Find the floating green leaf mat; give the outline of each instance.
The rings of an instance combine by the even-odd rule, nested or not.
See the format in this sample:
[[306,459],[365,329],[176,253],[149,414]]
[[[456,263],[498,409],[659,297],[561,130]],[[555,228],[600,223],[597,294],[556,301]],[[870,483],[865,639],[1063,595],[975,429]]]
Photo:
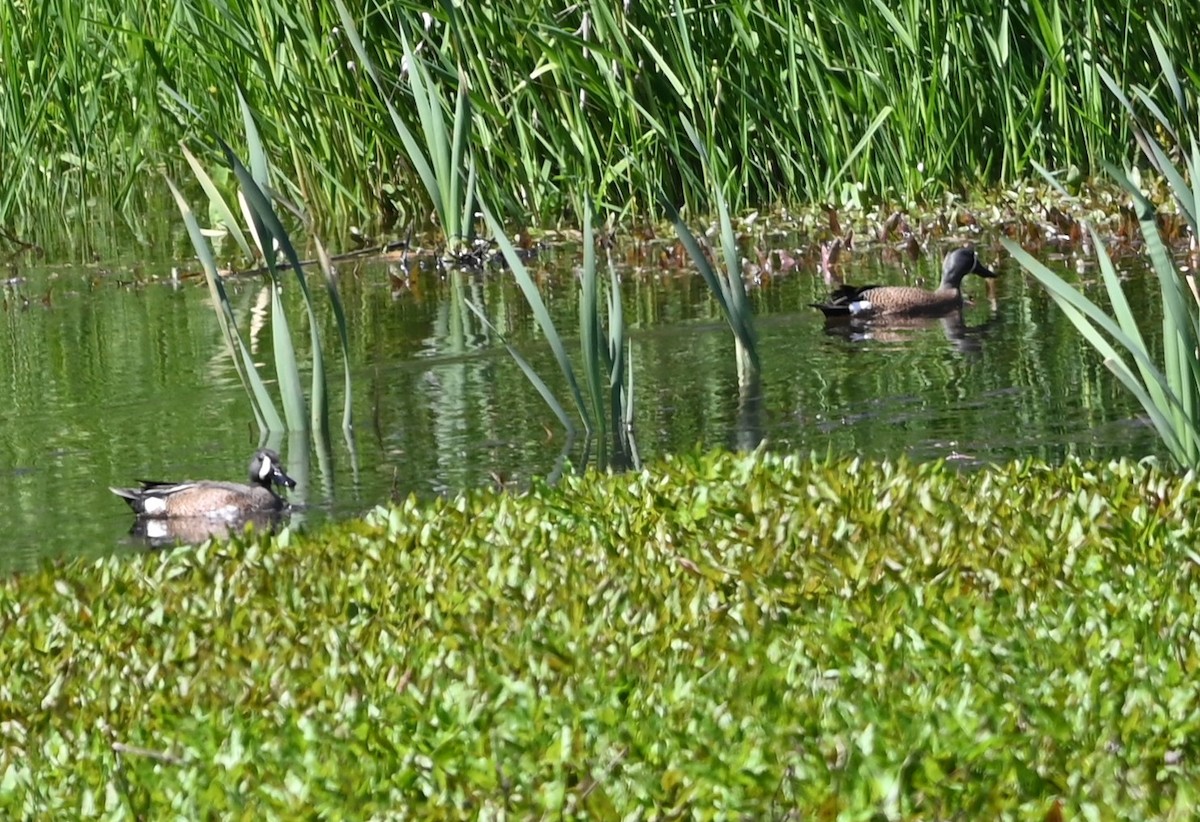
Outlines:
[[486,492],[374,511],[362,522],[301,534],[51,567],[0,584],[0,812],[5,818],[204,816],[276,817],[405,814],[422,818],[557,815],[612,819],[629,814],[756,818],[1045,818],[1060,805],[1067,818],[1184,818],[1200,783],[1195,510],[1200,502],[1195,480],[1132,464],[1015,464],[963,474],[952,467],[720,454],[669,459],[644,472],[577,477],[518,496]]

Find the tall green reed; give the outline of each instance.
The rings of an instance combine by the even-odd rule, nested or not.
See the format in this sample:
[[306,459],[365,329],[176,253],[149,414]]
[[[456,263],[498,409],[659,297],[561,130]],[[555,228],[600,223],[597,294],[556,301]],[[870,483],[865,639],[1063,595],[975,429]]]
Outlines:
[[[167,179],[205,273],[214,308],[237,370],[252,400],[257,423],[263,433],[286,431],[311,433],[319,445],[328,439],[329,409],[319,317],[304,265],[274,206],[280,203],[302,218],[301,211],[276,192],[272,184],[272,171],[251,110],[244,104],[242,114],[245,128],[249,169],[224,141],[219,141],[221,152],[237,183],[237,199],[248,230],[243,233],[234,212],[216,184],[195,155],[183,147],[183,154],[209,201],[209,211],[216,216],[248,258],[257,250],[267,273],[270,295],[273,359],[283,407],[282,418],[241,336],[211,247],[188,202],[174,182]],[[347,322],[329,257],[319,240],[313,239],[338,333],[344,373],[343,431],[352,429],[352,414]],[[301,383],[301,369],[283,300],[285,270],[290,271],[303,299],[309,331],[310,385],[307,395]],[[254,241],[253,250],[246,235]]]
[[[599,463],[624,466],[637,462],[636,449],[632,440],[632,371],[628,367],[628,352],[618,278],[610,262],[606,297],[606,324],[600,310],[601,288],[597,271],[590,206],[584,212],[584,258],[580,302],[580,330],[583,379],[582,386],[563,341],[545,305],[535,281],[499,221],[481,201],[478,207],[496,245],[530,306],[561,370],[586,434],[585,455],[595,445]],[[391,121],[419,175],[445,233],[445,260],[474,259],[475,160],[468,146],[471,112],[460,67],[456,72],[460,83],[452,117],[448,120],[439,88],[425,62],[401,32],[405,67],[420,127],[420,138],[410,128],[388,96],[388,86],[367,53],[356,24],[341,0],[335,0],[345,35],[387,109]],[[505,342],[511,355],[566,429],[569,444],[575,434],[572,419],[547,383],[516,350]],[[486,324],[488,319],[476,305],[468,304]]]
[[[1134,201],[1145,250],[1161,290],[1163,347],[1161,361],[1157,360],[1125,296],[1120,277],[1099,233],[1089,227],[1111,313],[1107,312],[1013,242],[1005,244],[1025,269],[1040,281],[1082,335],[1104,359],[1104,363],[1139,401],[1173,459],[1184,467],[1200,468],[1200,295],[1194,274],[1178,270],[1158,225],[1156,206],[1145,196],[1130,171],[1109,164],[1107,171]],[[1200,231],[1200,128],[1191,120],[1197,86],[1195,75],[1185,88],[1155,26],[1147,29],[1155,49],[1170,107],[1161,107],[1149,89],[1134,85],[1133,92],[1144,114],[1109,72],[1098,68],[1100,78],[1127,113],[1139,148],[1153,169],[1162,175],[1180,212],[1189,227],[1193,254]]]
[[[739,386],[745,391],[750,386],[756,386],[760,375],[760,362],[752,308],[747,297],[737,242],[718,171],[713,168],[714,159],[710,158],[704,163],[705,175],[711,182],[711,198],[717,208],[723,267],[714,267],[695,236],[688,228],[676,209],[664,199],[663,206],[670,216],[678,237],[709,288],[733,334]],[[685,119],[681,124],[698,153],[705,154],[700,138],[692,125]]]
[[[594,447],[598,464],[620,469],[641,465],[633,433],[633,395],[632,348],[627,336],[618,275],[610,259],[607,266],[608,278],[603,287],[598,272],[590,207],[584,208],[586,218],[583,231],[583,265],[580,278],[579,312],[581,381],[562,337],[543,300],[535,280],[501,226],[486,206],[481,205],[484,220],[553,354],[585,432],[583,463],[589,459]],[[506,348],[567,432],[567,450],[571,449],[576,433],[572,415],[536,369],[505,340]],[[491,326],[480,306],[468,304],[481,320]]]
[[160,116],[155,99],[157,80],[143,41],[130,35],[130,27],[155,26],[164,9],[117,8],[117,4],[70,3],[62,0],[41,3],[0,3],[0,175],[0,227],[33,243],[53,245],[60,236],[86,235],[100,216],[121,219],[136,237],[149,190],[160,188],[145,175],[171,126]]
[[[624,216],[654,211],[660,190],[695,214],[714,211],[699,156],[676,118],[683,111],[695,125],[706,150],[734,172],[727,194],[732,210],[775,203],[860,202],[882,198],[927,199],[974,184],[1018,182],[1037,164],[1091,173],[1120,159],[1130,133],[1125,122],[1110,128],[1120,104],[1101,91],[1096,56],[1110,55],[1110,72],[1123,86],[1149,86],[1159,79],[1155,46],[1130,5],[1112,0],[1037,0],[1025,6],[952,0],[790,4],[740,0],[717,4],[670,0],[620,4],[586,1],[562,7],[528,0],[436,5],[424,13],[388,0],[367,0],[346,26],[346,4],[241,0],[222,4],[149,2],[134,8],[113,0],[0,4],[0,168],[0,224],[20,229],[89,196],[128,206],[148,165],[175,161],[174,146],[193,126],[178,100],[187,100],[211,122],[232,122],[239,116],[238,83],[257,115],[287,196],[306,203],[319,217],[425,224],[431,207],[452,245],[471,230],[470,173],[462,146],[475,146],[476,190],[503,217],[548,223],[577,212],[585,196],[602,213]],[[1200,71],[1200,53],[1186,0],[1169,0],[1153,9],[1162,46],[1183,73]],[[427,154],[425,170],[396,127],[395,114]]]
[[467,80],[460,70],[453,114],[448,123],[443,110],[441,85],[434,80],[423,59],[411,45],[403,26],[399,26],[399,34],[412,100],[421,129],[421,141],[411,130],[391,100],[390,90],[367,53],[354,20],[342,0],[334,0],[343,30],[364,70],[382,99],[392,125],[421,181],[432,204],[444,236],[444,258],[452,262],[469,256],[474,252],[475,186],[476,173],[472,156],[468,149],[471,115]]

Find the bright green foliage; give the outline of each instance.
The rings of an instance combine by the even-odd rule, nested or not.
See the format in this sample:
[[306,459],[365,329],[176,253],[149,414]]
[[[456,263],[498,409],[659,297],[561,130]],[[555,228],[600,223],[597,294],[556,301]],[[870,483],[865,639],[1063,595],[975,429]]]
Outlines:
[[390,810],[430,819],[494,815],[611,818],[634,812],[752,818],[877,818],[1042,819],[1060,801],[1068,818],[1189,818],[1200,782],[1196,524],[1196,482],[1127,462],[1105,466],[1020,464],[963,474],[947,466],[724,455],[675,458],[642,473],[586,476],[517,496],[488,492],[376,510],[362,523],[321,531],[50,568],[0,584],[0,814],[7,818],[116,816],[365,817]]
[[[229,147],[222,143],[228,165],[239,181],[238,197],[247,221],[247,228],[268,273],[271,286],[271,326],[275,370],[287,422],[281,418],[253,357],[241,336],[214,252],[188,201],[173,181],[167,179],[196,254],[203,266],[214,309],[235,368],[252,403],[260,433],[289,431],[312,431],[318,443],[327,439],[328,413],[324,361],[315,304],[300,257],[267,192],[271,190],[269,165],[248,111],[246,122],[253,174]],[[307,399],[300,384],[300,368],[282,298],[284,277],[276,255],[286,260],[303,296],[309,323],[311,362],[311,395]],[[345,317],[329,257],[319,239],[313,240],[338,329],[343,357],[346,398],[343,414],[343,431],[351,427],[349,350]],[[222,215],[222,224],[248,253],[249,247],[229,207],[208,173],[185,147],[183,152],[209,199],[210,210]],[[311,398],[311,418],[305,411]]]
[[378,91],[396,132],[404,147],[408,162],[412,165],[426,190],[441,227],[445,244],[442,258],[449,262],[471,254],[474,237],[474,165],[468,149],[471,116],[467,85],[458,71],[458,89],[452,120],[445,115],[439,86],[430,75],[423,59],[412,49],[402,26],[397,31],[402,48],[404,71],[411,89],[412,107],[416,111],[422,139],[418,140],[388,96],[392,92],[375,68],[359,35],[354,18],[341,0],[335,0],[342,33],[350,44],[363,71]]
[[[1152,41],[1140,9],[1116,0],[1037,0],[1020,4],[950,1],[765,3],[760,0],[545,3],[535,0],[424,5],[373,0],[352,6],[361,45],[400,118],[443,158],[460,157],[467,113],[479,195],[503,218],[548,222],[589,199],[604,213],[653,208],[659,192],[699,213],[711,211],[698,155],[682,129],[680,113],[694,123],[706,153],[732,172],[727,189],[733,210],[785,201],[851,203],[876,197],[929,198],[979,181],[1012,182],[1030,174],[1031,164],[1089,172],[1127,156],[1130,134],[1100,82],[1101,65],[1125,87],[1159,83],[1159,47],[1186,77],[1200,70],[1191,0],[1153,4],[1160,41]],[[426,184],[331,2],[289,3],[272,0],[152,2],[0,2],[0,222],[0,226],[22,225],[61,213],[70,228],[86,195],[126,209],[140,185],[158,185],[145,171],[177,160],[175,142],[196,130],[195,110],[208,128],[227,134],[241,118],[238,92],[244,92],[292,196],[320,214],[380,215],[425,225],[435,209],[453,236],[472,185],[434,156]],[[420,65],[406,78],[403,69],[406,35]]]

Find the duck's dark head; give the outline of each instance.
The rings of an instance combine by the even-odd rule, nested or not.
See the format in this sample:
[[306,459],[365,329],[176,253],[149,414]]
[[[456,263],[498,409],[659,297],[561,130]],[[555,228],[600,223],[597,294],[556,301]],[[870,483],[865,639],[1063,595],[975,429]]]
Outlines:
[[982,265],[973,247],[962,247],[950,251],[943,260],[943,267],[942,288],[959,288],[962,280],[966,275],[973,273],[986,278],[993,278],[998,275],[989,269]]
[[274,450],[264,448],[255,452],[249,467],[250,482],[270,489],[272,483],[283,487],[291,488],[296,486],[296,481],[288,475],[280,457]]

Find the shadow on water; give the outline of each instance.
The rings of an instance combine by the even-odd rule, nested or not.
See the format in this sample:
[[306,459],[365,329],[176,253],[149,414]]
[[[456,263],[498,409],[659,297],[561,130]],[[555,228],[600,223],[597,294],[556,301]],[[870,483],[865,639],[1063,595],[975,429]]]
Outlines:
[[[989,246],[980,246],[987,263],[1001,271],[994,308],[985,301],[946,321],[831,327],[808,305],[827,288],[820,278],[804,271],[762,281],[751,292],[759,318],[762,382],[739,393],[730,336],[698,277],[671,271],[625,272],[623,293],[633,344],[635,431],[643,459],[699,446],[751,448],[765,441],[773,450],[959,460],[972,465],[1032,456],[1055,460],[1072,453],[1094,459],[1159,453],[1153,432],[1137,420],[1137,408],[1043,293]],[[241,480],[245,455],[257,445],[250,408],[228,358],[202,283],[168,284],[170,263],[115,274],[68,268],[27,269],[4,291],[0,330],[0,377],[8,402],[0,423],[0,570],[27,567],[41,556],[108,553],[131,545],[129,509],[107,489],[142,476]],[[488,317],[558,391],[557,375],[517,287],[500,270],[478,275],[396,270],[382,262],[341,269],[343,299],[350,319],[359,467],[351,472],[348,453],[336,445],[333,464],[296,488],[291,497],[306,506],[293,525],[360,513],[378,503],[413,493],[424,496],[501,483],[518,487],[552,470],[565,442],[554,418],[485,325],[463,308],[464,298],[484,308]],[[564,330],[576,326],[575,249],[564,249],[539,260],[551,313]],[[920,284],[936,281],[940,263],[932,252],[909,272],[881,264],[867,251],[842,263],[848,280]],[[230,282],[231,298],[257,357],[270,351],[261,282],[246,277]],[[1130,270],[1130,298],[1146,318],[1157,312],[1150,279]]]

